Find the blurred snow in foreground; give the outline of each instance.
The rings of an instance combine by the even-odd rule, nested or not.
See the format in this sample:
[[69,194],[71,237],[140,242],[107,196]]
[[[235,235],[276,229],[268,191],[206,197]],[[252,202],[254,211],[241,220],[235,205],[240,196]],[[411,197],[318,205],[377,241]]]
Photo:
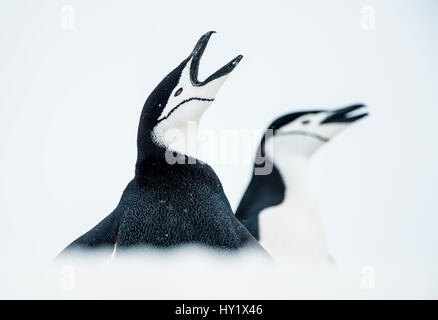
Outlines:
[[62,299],[313,299],[336,299],[431,298],[438,298],[438,279],[436,270],[432,268],[433,264],[412,265],[383,263],[365,266],[355,266],[341,268],[334,265],[315,268],[303,265],[279,266],[259,260],[252,255],[216,254],[204,250],[184,248],[167,251],[165,255],[155,251],[125,254],[114,259],[106,255],[99,254],[76,256],[46,265],[33,265],[28,261],[16,261],[2,264],[0,298],[43,299],[47,298]]

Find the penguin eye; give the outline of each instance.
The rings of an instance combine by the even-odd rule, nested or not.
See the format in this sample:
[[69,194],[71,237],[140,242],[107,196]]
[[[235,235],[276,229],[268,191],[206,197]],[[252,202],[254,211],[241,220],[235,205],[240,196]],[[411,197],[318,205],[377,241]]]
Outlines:
[[183,89],[184,88],[180,88],[175,92],[174,96],[178,96],[182,93]]
[[306,125],[310,123],[312,121],[308,120],[303,120],[302,123],[304,125]]

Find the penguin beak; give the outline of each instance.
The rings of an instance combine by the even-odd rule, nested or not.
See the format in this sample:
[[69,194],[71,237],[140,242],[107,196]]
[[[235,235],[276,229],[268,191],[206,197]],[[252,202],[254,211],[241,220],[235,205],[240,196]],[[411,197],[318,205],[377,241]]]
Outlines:
[[230,73],[237,65],[243,57],[242,55],[239,55],[224,66],[211,75],[205,80],[201,82],[198,79],[198,73],[200,60],[204,52],[209,40],[211,36],[216,31],[211,31],[206,33],[200,38],[190,56],[191,60],[190,71],[190,76],[192,84],[196,86],[202,86],[216,79],[224,76]]
[[363,104],[353,105],[348,107],[342,108],[335,110],[329,114],[329,116],[322,121],[321,124],[334,123],[351,123],[368,116],[368,112],[364,109],[367,107]]

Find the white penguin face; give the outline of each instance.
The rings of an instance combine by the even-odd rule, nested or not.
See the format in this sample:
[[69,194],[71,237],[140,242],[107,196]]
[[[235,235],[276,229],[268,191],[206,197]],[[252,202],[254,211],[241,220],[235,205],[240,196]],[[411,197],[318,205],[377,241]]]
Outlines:
[[275,153],[285,152],[297,155],[309,156],[322,145],[334,137],[352,123],[364,117],[369,114],[364,110],[364,105],[354,105],[349,107],[330,111],[314,111],[306,113],[304,112],[292,121],[276,129],[273,138]]
[[211,103],[215,98],[220,88],[227,78],[228,74],[213,80],[201,86],[192,83],[190,76],[190,71],[191,61],[189,61],[183,70],[177,86],[172,91],[166,105],[163,109],[161,114],[158,119],[159,125],[169,128],[179,127],[183,124],[189,121],[198,121]]
[[[197,79],[200,60],[208,42],[210,37],[215,32],[208,32],[201,37],[190,56],[185,62],[177,83],[173,88],[164,106],[160,105],[161,111],[153,128],[153,132],[156,139],[159,143],[168,147],[170,146],[170,140],[176,140],[166,138],[171,130],[170,135],[175,136],[175,130],[182,132],[186,132],[189,125],[194,124],[196,125],[205,111],[216,97],[216,95],[228,76],[241,60],[243,56],[239,55],[207,78],[204,82]],[[175,141],[171,142],[175,145]]]

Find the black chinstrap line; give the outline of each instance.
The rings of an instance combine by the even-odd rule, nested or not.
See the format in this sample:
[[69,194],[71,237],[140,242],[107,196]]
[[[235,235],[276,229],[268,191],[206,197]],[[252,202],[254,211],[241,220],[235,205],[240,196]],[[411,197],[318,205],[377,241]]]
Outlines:
[[279,135],[302,135],[312,137],[317,139],[323,142],[327,142],[331,139],[323,137],[317,134],[312,133],[304,131],[290,131],[288,132],[283,132],[285,133],[280,132],[276,134]]
[[193,100],[206,101],[214,101],[214,99],[204,98],[197,97],[194,97],[184,100],[181,102],[176,106],[164,117],[160,119],[159,119],[157,123],[161,122],[161,121],[166,119],[178,108],[185,103],[189,102]]

